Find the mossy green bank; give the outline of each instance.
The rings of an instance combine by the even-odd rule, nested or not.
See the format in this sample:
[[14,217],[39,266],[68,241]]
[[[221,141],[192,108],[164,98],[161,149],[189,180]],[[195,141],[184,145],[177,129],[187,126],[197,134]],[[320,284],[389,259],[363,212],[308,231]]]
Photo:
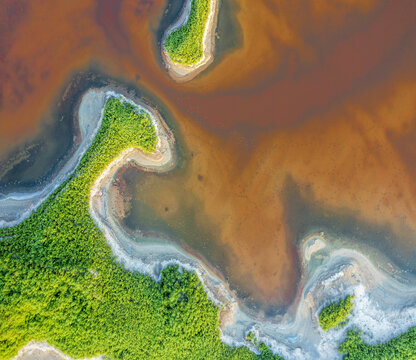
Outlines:
[[273,353],[267,346],[267,345],[257,339],[256,335],[252,332],[249,332],[246,337],[246,341],[249,341],[260,353],[260,358],[266,360],[283,360],[283,358],[282,357],[278,355]]

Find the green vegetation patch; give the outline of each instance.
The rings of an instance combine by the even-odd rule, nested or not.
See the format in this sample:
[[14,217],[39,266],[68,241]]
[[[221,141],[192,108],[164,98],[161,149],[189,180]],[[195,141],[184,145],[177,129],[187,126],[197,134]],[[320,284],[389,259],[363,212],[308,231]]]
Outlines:
[[370,345],[363,342],[359,331],[353,330],[349,331],[347,338],[339,347],[339,353],[344,354],[343,359],[350,360],[365,360],[369,359],[392,360],[405,360],[416,359],[416,327],[412,327],[408,331],[389,341],[383,344]]
[[11,359],[20,348],[32,340],[39,341],[44,340],[75,358],[91,357],[101,354],[110,359],[253,359],[257,357],[245,347],[233,348],[222,343],[220,339],[218,310],[209,299],[196,274],[170,267],[163,270],[160,282],[156,283],[147,275],[127,271],[115,261],[109,245],[89,214],[89,200],[90,190],[95,180],[108,164],[117,157],[122,150],[135,146],[146,152],[154,151],[157,141],[155,130],[147,113],[136,109],[131,105],[112,98],[106,104],[102,124],[91,146],[81,160],[77,168],[32,215],[15,227],[0,229],[0,359]]
[[[0,228],[0,359],[10,359],[31,340],[40,341],[44,340],[76,359],[104,354],[107,359],[233,359],[282,359],[251,335],[246,336],[259,350],[258,356],[245,347],[234,348],[222,343],[220,338],[218,309],[208,298],[203,286],[194,272],[180,271],[177,266],[165,268],[158,283],[154,282],[149,276],[125,270],[114,258],[105,238],[89,215],[89,198],[91,186],[102,171],[126,148],[137,147],[146,152],[154,152],[157,142],[156,132],[147,113],[113,97],[106,104],[102,124],[91,146],[81,160],[77,168],[37,210],[16,227]],[[416,359],[416,327],[385,344],[372,346],[362,343],[359,333],[352,331],[338,349],[349,359]],[[352,306],[351,296],[324,309],[320,315],[322,328],[332,328],[345,319]]]
[[251,344],[255,346],[260,353],[259,355],[259,359],[266,360],[283,360],[283,358],[282,357],[278,355],[273,353],[271,349],[264,343],[258,340],[254,333],[253,332],[249,332],[246,337],[246,340],[250,342]]
[[354,296],[349,295],[342,299],[337,302],[332,303],[324,308],[319,315],[319,322],[323,330],[327,331],[332,328],[336,328],[345,321],[353,306],[352,299],[353,301]]
[[170,33],[166,39],[165,44],[165,48],[171,60],[176,63],[187,65],[192,65],[198,62],[203,56],[203,37],[210,9],[210,2],[215,0],[192,0],[192,2],[189,17],[186,23],[180,28]]

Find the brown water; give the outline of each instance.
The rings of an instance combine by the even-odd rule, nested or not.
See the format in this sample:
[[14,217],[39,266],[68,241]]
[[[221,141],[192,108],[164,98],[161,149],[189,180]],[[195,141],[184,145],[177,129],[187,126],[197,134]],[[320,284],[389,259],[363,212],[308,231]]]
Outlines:
[[38,134],[65,81],[78,71],[92,65],[123,82],[135,83],[146,88],[163,102],[175,120],[183,161],[179,169],[167,175],[142,174],[131,169],[122,174],[133,197],[130,216],[125,220],[130,227],[157,227],[174,238],[184,241],[221,269],[234,287],[255,302],[281,306],[293,300],[299,275],[296,242],[311,229],[327,228],[343,234],[348,231],[360,241],[365,241],[388,253],[397,263],[414,271],[416,218],[416,22],[416,3],[410,0],[397,1],[319,0],[312,1],[256,0],[227,1],[219,31],[221,48],[218,59],[209,70],[188,84],[179,85],[172,82],[161,66],[157,40],[159,27],[166,4],[160,0],[18,2],[5,0],[0,5],[0,101],[0,151],[5,158],[15,144],[28,141]]

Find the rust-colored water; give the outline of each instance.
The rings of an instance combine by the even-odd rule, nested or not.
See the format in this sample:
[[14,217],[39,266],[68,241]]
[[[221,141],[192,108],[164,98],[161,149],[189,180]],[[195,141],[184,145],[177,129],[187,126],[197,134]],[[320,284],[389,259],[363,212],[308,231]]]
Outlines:
[[242,34],[243,46],[227,54],[204,75],[187,84],[177,85],[171,81],[159,64],[155,34],[166,3],[160,0],[82,1],[6,1],[0,3],[0,101],[0,152],[4,153],[16,143],[24,141],[38,131],[42,116],[52,104],[59,89],[72,73],[94,62],[111,75],[127,81],[136,81],[154,93],[166,104],[177,121],[186,149],[187,171],[163,185],[156,180],[142,182],[137,191],[137,197],[146,186],[164,188],[166,197],[147,196],[147,200],[162,217],[165,199],[182,199],[187,192],[200,206],[195,222],[215,227],[214,242],[228,253],[227,276],[253,298],[279,305],[287,304],[293,298],[298,274],[293,222],[297,214],[290,210],[287,183],[295,183],[301,197],[342,218],[343,213],[373,227],[387,228],[394,234],[398,248],[416,250],[416,65],[416,3],[410,0],[392,1],[317,0],[313,1],[269,0],[236,0],[235,12]]

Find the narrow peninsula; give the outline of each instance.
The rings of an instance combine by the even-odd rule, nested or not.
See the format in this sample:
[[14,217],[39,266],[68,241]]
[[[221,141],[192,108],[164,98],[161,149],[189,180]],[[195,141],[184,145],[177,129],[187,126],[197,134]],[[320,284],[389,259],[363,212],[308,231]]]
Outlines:
[[184,82],[192,79],[211,64],[214,58],[215,40],[215,33],[219,8],[219,0],[186,0],[183,8],[177,21],[167,29],[162,39],[162,56],[171,77],[178,82]]

